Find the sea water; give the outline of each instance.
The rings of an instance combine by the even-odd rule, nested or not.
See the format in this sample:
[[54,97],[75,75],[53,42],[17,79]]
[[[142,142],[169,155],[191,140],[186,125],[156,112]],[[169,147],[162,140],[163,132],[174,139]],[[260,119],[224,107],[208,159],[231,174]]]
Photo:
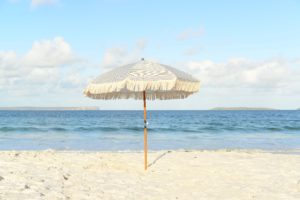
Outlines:
[[[275,150],[300,149],[300,111],[148,111],[148,145],[150,150],[189,149],[259,149]],[[116,150],[120,151],[129,150],[143,150],[143,111],[101,111],[0,111],[0,150],[40,150],[47,149],[70,150]]]

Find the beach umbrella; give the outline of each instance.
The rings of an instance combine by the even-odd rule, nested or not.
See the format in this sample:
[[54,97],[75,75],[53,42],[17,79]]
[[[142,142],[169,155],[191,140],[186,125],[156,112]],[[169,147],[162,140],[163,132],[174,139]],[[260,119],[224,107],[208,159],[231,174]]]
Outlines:
[[127,99],[131,98],[139,100],[143,100],[144,110],[144,163],[145,171],[147,168],[147,152],[148,148],[147,139],[147,123],[146,100],[153,100],[158,99],[162,100],[175,99],[183,99],[198,91],[200,84],[199,80],[186,73],[172,67],[142,59],[135,63],[122,66],[114,69],[99,76],[89,83],[89,84],[84,91],[85,96],[95,99],[102,99],[106,100],[115,99]]

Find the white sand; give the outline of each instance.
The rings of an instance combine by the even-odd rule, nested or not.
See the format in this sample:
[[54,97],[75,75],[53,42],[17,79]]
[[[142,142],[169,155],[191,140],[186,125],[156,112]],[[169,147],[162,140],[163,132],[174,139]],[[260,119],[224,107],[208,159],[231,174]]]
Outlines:
[[32,199],[117,199],[140,200],[147,199],[151,200],[160,199],[184,199],[188,200],[193,199],[239,200],[248,199],[283,200],[300,199],[300,154],[294,153],[270,153],[251,150],[247,151],[231,151],[222,150],[218,151],[196,151],[188,152],[173,151],[169,153],[162,151],[149,153],[149,162],[156,161],[146,173],[143,169],[143,153],[133,153],[76,152],[42,151],[20,152],[8,151],[0,153],[0,200],[14,199],[19,200]]

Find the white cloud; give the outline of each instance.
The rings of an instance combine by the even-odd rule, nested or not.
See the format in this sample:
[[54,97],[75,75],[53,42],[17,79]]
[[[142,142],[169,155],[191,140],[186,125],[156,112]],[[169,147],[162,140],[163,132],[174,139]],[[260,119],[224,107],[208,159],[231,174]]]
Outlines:
[[52,5],[58,2],[58,0],[31,0],[31,5],[32,7],[36,7],[46,5]]
[[192,56],[196,55],[200,52],[201,48],[202,47],[192,47],[187,49],[182,53],[186,56]]
[[201,80],[203,87],[212,88],[250,89],[253,91],[275,92],[292,93],[300,89],[300,64],[296,68],[297,63],[281,59],[273,59],[262,61],[254,61],[247,59],[240,58],[236,59],[232,59],[225,62],[218,63],[210,60],[202,61],[192,61],[187,63],[187,65],[192,72]]
[[197,29],[187,29],[180,33],[177,37],[178,40],[187,40],[201,37],[204,33],[204,29],[205,28],[201,27]]
[[57,37],[52,40],[47,40],[39,41],[34,43],[31,50],[25,55],[24,60],[26,64],[31,66],[34,65],[42,67],[54,67],[58,65],[72,64],[70,63],[75,62],[76,62],[77,58],[76,57],[73,53],[71,48],[69,44],[65,42],[63,38],[59,37]]
[[114,47],[106,50],[105,52],[101,63],[102,67],[107,68],[116,67],[127,64],[132,62],[136,62],[140,60],[142,56],[143,52],[147,45],[147,44],[146,40],[142,39],[136,42],[135,46],[131,49],[129,49],[123,46]]
[[123,47],[116,47],[108,49],[107,49],[104,54],[102,64],[105,67],[113,67],[115,65],[119,65],[123,63],[125,59],[126,60],[127,60],[128,54],[127,49],[126,49]]
[[136,43],[136,45],[137,49],[144,50],[145,49],[147,45],[147,41],[144,39],[139,39]]
[[[61,37],[57,37],[52,40],[44,40],[35,42],[30,50],[26,53],[22,55],[17,55],[14,51],[0,52],[0,89],[4,91],[12,91],[16,93],[35,93],[48,92],[54,88],[59,89],[63,88],[68,83],[75,87],[82,85],[85,81],[82,77],[80,80],[78,73],[79,69],[77,65],[83,62],[76,56],[68,43]],[[76,79],[74,74],[76,74]]]

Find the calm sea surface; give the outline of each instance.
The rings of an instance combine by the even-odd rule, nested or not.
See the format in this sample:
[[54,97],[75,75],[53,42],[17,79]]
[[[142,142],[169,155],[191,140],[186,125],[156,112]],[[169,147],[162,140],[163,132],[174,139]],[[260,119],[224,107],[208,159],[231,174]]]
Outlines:
[[[214,149],[229,148],[281,150],[290,149],[300,149],[300,111],[148,111],[149,141],[149,148],[152,150],[165,149]],[[71,150],[143,150],[143,111],[0,111],[0,150],[25,150],[50,149]]]

